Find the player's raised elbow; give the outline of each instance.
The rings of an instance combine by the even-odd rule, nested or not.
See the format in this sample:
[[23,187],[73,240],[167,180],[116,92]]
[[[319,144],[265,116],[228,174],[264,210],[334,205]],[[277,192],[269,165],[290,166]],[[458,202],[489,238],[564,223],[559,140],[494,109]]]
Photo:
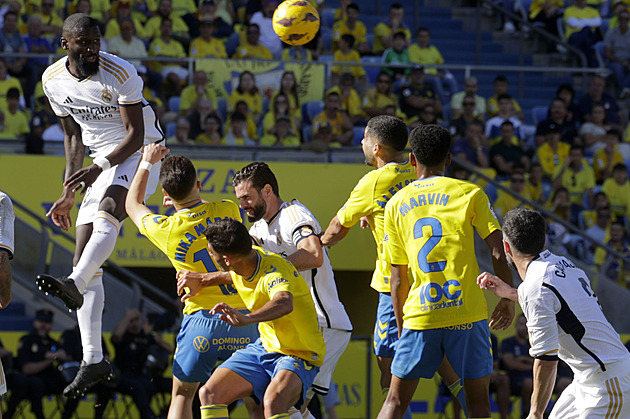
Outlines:
[[294,309],[293,298],[293,294],[285,291],[278,294],[275,299],[276,301],[276,312],[278,315],[278,317],[281,317],[291,313]]

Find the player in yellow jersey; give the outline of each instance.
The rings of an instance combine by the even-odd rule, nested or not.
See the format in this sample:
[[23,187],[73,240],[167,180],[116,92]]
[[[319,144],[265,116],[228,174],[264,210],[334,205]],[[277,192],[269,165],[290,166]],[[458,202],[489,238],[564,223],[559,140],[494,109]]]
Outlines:
[[[377,357],[381,376],[380,383],[384,393],[389,389],[391,376],[390,368],[398,336],[398,332],[394,315],[390,291],[390,267],[383,255],[384,224],[383,219],[385,205],[397,192],[417,178],[409,161],[405,159],[404,150],[407,144],[408,131],[403,121],[395,117],[382,115],[371,118],[366,127],[362,146],[366,164],[377,168],[364,176],[355,187],[347,201],[330,223],[321,239],[323,245],[330,247],[336,244],[347,235],[351,227],[360,221],[362,228],[370,227],[376,244],[377,252],[376,264],[371,283],[371,287],[380,293],[374,335],[374,351]],[[461,384],[450,367],[446,366],[439,371],[464,408],[465,402],[463,395],[458,393]],[[410,410],[406,417],[411,418]]]
[[[444,177],[445,168],[450,162],[451,135],[449,131],[437,125],[422,125],[413,130],[410,135],[411,152],[410,159],[418,179],[396,194],[386,205],[384,247],[386,259],[391,263],[391,285],[393,306],[400,336],[391,368],[392,375],[391,388],[378,418],[400,418],[408,406],[420,378],[433,378],[445,355],[457,374],[463,379],[469,418],[490,418],[489,383],[493,362],[486,303],[483,293],[476,284],[476,278],[479,273],[474,247],[475,230],[485,241],[491,253],[495,272],[508,283],[513,282],[503,249],[500,225],[483,190],[472,183]],[[494,328],[505,328],[510,325],[514,312],[514,303],[502,298],[493,313],[491,324]]]
[[222,269],[229,272],[233,283],[251,313],[244,314],[225,303],[218,304],[211,313],[218,313],[225,322],[235,326],[258,324],[260,339],[246,348],[238,350],[213,373],[210,379],[199,391],[202,419],[213,418],[227,419],[228,415],[226,405],[243,397],[252,396],[263,404],[265,418],[289,419],[288,410],[293,406],[300,407],[324,359],[325,353],[324,339],[319,329],[317,316],[308,285],[292,264],[281,256],[252,245],[251,237],[243,224],[231,219],[225,219],[209,225],[204,231],[209,243],[209,251],[213,258]]
[[[142,203],[151,165],[158,162],[170,151],[165,147],[153,144],[145,147],[142,161],[132,182],[126,201],[126,209],[129,216],[147,238],[166,254],[176,269],[221,275],[207,250],[207,242],[203,233],[207,225],[226,218],[241,220],[240,212],[236,204],[228,200],[220,202],[202,202],[199,192],[200,187],[195,168],[190,160],[182,156],[169,156],[163,162],[160,172],[160,181],[164,193],[176,211],[170,216],[155,214]],[[192,401],[200,383],[207,381],[218,360],[225,360],[237,350],[256,340],[258,335],[255,325],[239,328],[233,327],[222,321],[219,316],[210,314],[210,310],[218,303],[224,302],[244,311],[245,306],[235,289],[229,284],[202,288],[195,296],[185,299],[184,314],[180,332],[177,337],[177,347],[173,363],[173,387],[169,417],[192,419]]]

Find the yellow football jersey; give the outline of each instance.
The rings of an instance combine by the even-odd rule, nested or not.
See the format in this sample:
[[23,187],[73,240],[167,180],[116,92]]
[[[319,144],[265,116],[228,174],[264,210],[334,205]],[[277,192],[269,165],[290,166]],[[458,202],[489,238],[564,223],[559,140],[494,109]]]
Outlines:
[[272,321],[260,322],[258,327],[262,343],[267,351],[280,353],[301,358],[316,366],[322,366],[325,354],[325,343],[319,328],[317,316],[309,287],[306,282],[293,265],[281,256],[267,251],[257,246],[253,246],[258,256],[258,262],[255,273],[250,278],[245,278],[231,271],[232,279],[248,309],[253,312],[261,308],[273,298],[276,293],[283,291],[293,294],[293,311],[286,315]]
[[385,256],[391,264],[408,266],[409,283],[410,287],[408,297],[403,307],[404,319],[403,328],[419,330],[453,326],[487,319],[486,299],[476,282],[479,271],[474,248],[475,229],[483,239],[501,226],[492,211],[487,195],[477,186],[469,182],[443,177],[432,177],[416,181],[395,195],[388,203],[385,210],[385,236],[384,240]]
[[[198,272],[213,272],[219,271],[207,249],[208,243],[203,233],[206,227],[217,220],[230,218],[242,221],[238,206],[233,201],[225,200],[220,202],[201,203],[191,208],[180,210],[169,216],[157,214],[148,214],[143,217],[139,230],[145,236],[165,254],[177,271],[182,269]],[[241,309],[245,306],[233,285],[207,286],[197,294],[185,301],[184,314],[190,314],[202,309],[211,310],[218,302],[224,302],[233,307]]]
[[344,205],[337,214],[340,223],[345,227],[350,228],[364,216],[368,219],[376,245],[377,251],[376,267],[371,282],[371,287],[380,292],[390,292],[390,284],[389,279],[391,272],[389,263],[383,258],[384,212],[386,203],[397,192],[416,179],[413,167],[408,161],[401,163],[390,163],[381,168],[367,173],[357,184]]

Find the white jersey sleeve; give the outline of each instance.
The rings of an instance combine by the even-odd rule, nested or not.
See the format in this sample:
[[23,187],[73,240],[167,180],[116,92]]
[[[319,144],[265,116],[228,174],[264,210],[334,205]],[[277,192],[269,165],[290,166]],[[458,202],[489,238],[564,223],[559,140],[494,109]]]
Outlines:
[[42,75],[42,87],[56,115],[60,117],[71,117],[80,125],[83,144],[89,147],[93,155],[100,155],[111,152],[125,137],[127,132],[120,113],[121,107],[141,104],[144,120],[145,144],[162,140],[164,136],[153,111],[142,95],[143,83],[134,66],[126,60],[104,52],[99,53],[99,70],[93,75],[83,79],[76,78],[67,68],[67,57],[62,58],[47,68]]
[[[300,241],[314,234],[318,234],[322,231],[319,223],[311,211],[298,201],[294,200],[282,204],[280,211],[268,223],[263,219],[256,222],[250,229],[250,233],[261,246],[267,250],[281,255],[285,258],[298,250],[298,245]],[[318,316],[319,326],[324,327],[352,331],[352,325],[343,305],[339,300],[333,271],[327,251],[323,247],[324,259],[321,267],[299,272],[309,285]]]
[[13,259],[14,249],[14,222],[15,218],[13,206],[11,199],[4,193],[0,190],[0,248],[9,252],[9,257]]
[[527,319],[531,345],[530,354],[535,357],[553,354],[556,349],[558,355],[573,371],[578,382],[586,380],[596,372],[607,371],[608,365],[630,358],[630,354],[622,343],[618,334],[605,317],[585,272],[578,268],[568,259],[545,250],[540,256],[529,264],[524,282],[518,288],[519,302]]

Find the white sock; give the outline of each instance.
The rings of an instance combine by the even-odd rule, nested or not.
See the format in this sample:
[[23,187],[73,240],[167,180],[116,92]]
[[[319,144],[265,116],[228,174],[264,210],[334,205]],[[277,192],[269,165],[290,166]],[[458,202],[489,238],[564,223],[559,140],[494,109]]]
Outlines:
[[103,270],[99,269],[91,279],[84,293],[84,302],[81,308],[77,312],[77,316],[81,337],[83,352],[83,361],[87,364],[92,364],[100,362],[103,358],[102,341],[102,319],[105,297],[103,282]]
[[120,222],[112,215],[104,211],[98,211],[95,219],[93,223],[93,228],[91,236],[85,247],[81,256],[77,264],[74,268],[70,276],[74,281],[79,291],[83,293],[99,268],[104,263],[114,250],[120,226]]

